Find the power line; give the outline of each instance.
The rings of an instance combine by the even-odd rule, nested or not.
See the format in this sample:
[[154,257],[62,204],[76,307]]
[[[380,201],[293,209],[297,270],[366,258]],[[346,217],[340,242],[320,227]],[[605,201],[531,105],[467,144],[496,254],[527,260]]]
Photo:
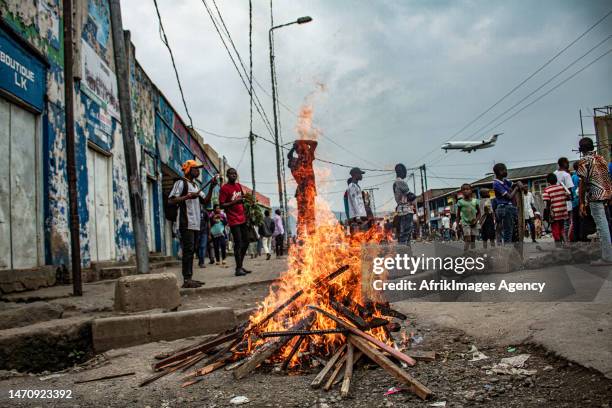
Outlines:
[[223,135],[203,129],[198,127],[193,127],[197,130],[203,133],[214,136],[215,137],[226,139],[241,140],[248,139],[248,137],[244,136],[245,137],[233,136],[227,136]]
[[550,78],[530,93],[528,94],[503,112],[491,120],[474,132],[476,134],[478,134],[492,123],[496,121],[512,110],[541,89],[547,85],[581,60],[590,53],[607,41],[612,38],[612,34],[605,38],[579,57],[575,59],[556,74]]
[[490,128],[487,132],[491,129],[495,129],[502,124],[513,118],[521,112],[537,102],[573,78],[577,75],[597,62],[612,52],[612,49],[610,49],[598,57],[591,62],[560,82],[552,88],[534,100],[517,111],[507,118],[500,122]]
[[188,109],[180,80],[173,53],[168,41],[162,22],[160,12],[158,7],[157,0],[153,0],[158,19],[160,31],[163,37],[162,41],[168,50],[169,52],[172,64],[175,74],[180,93],[184,108],[188,117],[190,122],[190,126],[193,127],[193,121]]
[[[567,50],[580,40],[594,28],[606,19],[612,12],[611,10],[607,13],[571,42],[558,52],[535,71],[508,92],[488,108],[468,123],[457,132],[448,140],[452,140],[462,132],[495,107],[509,96],[511,95],[523,85],[540,72],[547,66],[555,60]],[[434,148],[418,159],[420,161],[438,149]]]
[[[245,88],[249,91],[249,88],[239,68],[237,63],[228,46],[225,40],[217,22],[213,14],[205,0],[202,0],[202,2],[220,39],[221,39],[222,44],[225,49]],[[272,128],[270,124],[264,109],[255,94],[255,99],[256,101],[255,106],[258,113],[267,129],[270,134],[273,134]]]

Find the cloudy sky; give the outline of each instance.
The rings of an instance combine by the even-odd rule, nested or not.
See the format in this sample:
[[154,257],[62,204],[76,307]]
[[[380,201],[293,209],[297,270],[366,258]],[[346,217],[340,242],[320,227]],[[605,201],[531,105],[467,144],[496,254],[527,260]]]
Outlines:
[[[320,130],[318,158],[369,169],[391,169],[399,161],[410,167],[427,164],[429,188],[454,186],[483,177],[500,160],[513,167],[556,161],[559,156],[575,157],[575,146],[580,132],[579,109],[590,116],[594,107],[612,104],[612,52],[503,124],[498,124],[612,48],[612,14],[520,88],[462,132],[458,132],[590,27],[612,9],[611,1],[510,1],[274,0],[274,25],[282,24],[306,15],[313,17],[311,24],[287,26],[274,32],[282,134],[285,142],[296,139],[297,113],[305,102],[313,105],[314,125]],[[229,58],[201,0],[158,0],[161,16],[176,59],[190,113],[197,128],[236,139],[221,138],[202,132],[204,139],[238,168],[243,183],[250,186],[250,162],[246,138],[249,131],[249,96]],[[139,62],[180,113],[184,112],[167,49],[160,40],[154,6],[152,1],[122,1],[124,27],[131,31]],[[255,90],[272,122],[268,36],[270,25],[270,1],[253,0],[253,49]],[[244,62],[248,65],[248,2],[244,0],[217,0],[217,5]],[[277,203],[274,146],[260,139],[255,146],[256,188]],[[319,194],[329,201],[334,209],[341,210],[348,169],[319,162],[315,166],[328,181],[319,185]],[[438,146],[449,140],[478,140],[495,132],[504,132],[495,147],[474,153],[442,152]],[[390,174],[368,171],[361,185],[378,187],[375,197],[378,208],[393,209]],[[254,133],[271,138],[260,116],[254,115]],[[507,113],[503,113],[566,68],[564,72]],[[591,117],[584,118],[584,133],[594,133]],[[417,193],[421,182],[416,171]],[[600,42],[598,48],[579,58]],[[216,12],[212,0],[206,2]],[[295,189],[289,184],[290,198]]]

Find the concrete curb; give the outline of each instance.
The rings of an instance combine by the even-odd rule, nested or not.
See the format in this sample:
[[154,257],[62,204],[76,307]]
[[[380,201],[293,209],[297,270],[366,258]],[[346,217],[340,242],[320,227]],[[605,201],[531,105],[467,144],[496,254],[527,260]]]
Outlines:
[[173,340],[193,336],[219,333],[232,328],[236,326],[236,319],[233,309],[217,307],[218,308],[198,309],[178,312],[123,316],[95,319],[92,324],[92,333],[93,347],[96,353],[102,352],[107,350],[127,347],[162,340]]
[[230,291],[238,289],[252,285],[261,284],[270,284],[278,279],[278,277],[269,279],[239,283],[233,285],[217,286],[207,286],[205,285],[199,288],[181,288],[180,291],[181,296],[190,296],[197,295],[206,294],[214,292],[223,292]]

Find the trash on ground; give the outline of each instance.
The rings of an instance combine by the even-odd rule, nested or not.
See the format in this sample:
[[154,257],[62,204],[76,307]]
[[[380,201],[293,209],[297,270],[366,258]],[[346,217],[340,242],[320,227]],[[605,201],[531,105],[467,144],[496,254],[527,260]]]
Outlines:
[[397,387],[392,387],[386,391],[384,395],[386,395],[385,396],[394,394],[398,393],[402,391],[402,389]]
[[507,352],[512,353],[516,351],[517,350],[516,347],[510,346],[508,347],[507,348]]
[[250,402],[250,400],[245,396],[237,396],[233,398],[229,401],[229,403],[235,405],[240,405],[245,404]]
[[468,355],[471,355],[472,358],[468,361],[473,362],[487,359],[490,358],[483,353],[478,350],[475,345],[472,345],[469,351],[468,350]]
[[502,364],[506,364],[511,366],[517,368],[523,367],[525,363],[530,356],[530,354],[520,354],[512,357],[502,358],[501,361]]
[[435,402],[428,405],[431,407],[446,407],[446,401],[441,401],[439,402]]

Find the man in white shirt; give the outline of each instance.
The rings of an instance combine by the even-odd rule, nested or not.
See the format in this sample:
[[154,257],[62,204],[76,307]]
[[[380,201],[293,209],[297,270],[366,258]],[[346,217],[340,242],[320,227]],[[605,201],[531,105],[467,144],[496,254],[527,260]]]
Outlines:
[[444,242],[445,241],[449,241],[450,239],[450,218],[445,214],[444,214],[441,219],[442,229],[443,229],[442,234]]
[[363,177],[362,175],[366,173],[360,169],[355,167],[350,170],[351,180],[348,187],[347,192],[349,215],[350,220],[357,223],[362,223],[367,220],[367,215],[362,191],[358,183]]
[[572,178],[569,172],[569,161],[566,157],[562,157],[558,159],[558,169],[554,173],[557,177],[558,183],[564,186],[569,193],[570,197],[567,201],[567,210],[570,214],[568,218],[566,219],[563,237],[564,241],[568,243],[569,231],[570,227],[571,213],[573,208],[572,201],[572,193],[574,185]]
[[535,201],[533,195],[529,190],[526,184],[523,187],[523,206],[524,216],[525,222],[528,226],[532,242],[536,243],[536,234],[534,220],[535,215],[534,215],[537,210],[535,206]]
[[168,197],[168,204],[178,206],[177,216],[175,226],[178,230],[182,251],[182,272],[184,281],[183,288],[195,288],[201,286],[201,283],[192,279],[193,273],[193,264],[196,236],[200,233],[201,214],[200,201],[206,206],[210,203],[214,187],[217,183],[217,179],[215,176],[211,181],[211,185],[206,196],[194,182],[200,173],[199,169],[204,165],[199,164],[194,160],[187,160],[182,166],[184,177],[176,180],[172,189]]

